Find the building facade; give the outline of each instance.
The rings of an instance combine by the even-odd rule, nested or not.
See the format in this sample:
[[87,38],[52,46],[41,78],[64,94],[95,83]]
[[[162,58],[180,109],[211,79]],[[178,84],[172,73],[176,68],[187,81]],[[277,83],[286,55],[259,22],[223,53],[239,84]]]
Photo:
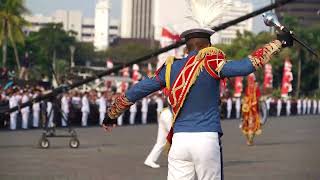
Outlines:
[[[102,50],[108,47],[108,44],[111,43],[120,36],[120,21],[113,19],[109,19],[109,5],[107,0],[97,2],[96,11],[96,18],[87,18],[82,15],[81,11],[77,11],[71,10],[72,11],[62,10],[58,10],[54,12],[51,16],[45,16],[40,14],[32,15],[24,15],[25,19],[32,25],[24,28],[25,33],[36,32],[49,23],[62,23],[64,30],[69,31],[71,30],[77,33],[76,37],[78,41],[85,42],[89,42],[94,43],[97,50]],[[97,24],[97,26],[94,25]]]
[[108,48],[109,44],[109,9],[110,9],[108,0],[99,0],[96,5],[95,14],[95,28],[94,45],[96,49],[97,50],[104,50]]
[[[162,28],[168,29],[175,34],[179,34],[188,29],[193,28],[197,28],[197,25],[189,18],[185,18],[191,15],[187,2],[184,0],[122,0],[121,34],[121,38],[144,38],[149,37],[152,33],[152,37],[156,40],[160,40],[161,36]],[[225,11],[221,17],[215,24],[218,24],[232,20],[253,11],[253,6],[251,2],[244,2],[240,0],[234,0]],[[253,23],[252,18],[248,20],[240,23],[217,33],[212,36],[213,43],[230,43],[236,36],[237,31],[243,32],[245,30],[252,31],[253,27]]]
[[154,0],[123,0],[122,2],[121,27],[121,37],[126,38],[152,39],[154,34],[153,23],[153,8],[154,8],[153,4]]
[[[223,30],[214,34],[212,37],[212,42],[215,43],[230,44],[232,40],[236,38],[237,32],[243,33],[245,31],[253,31],[253,22],[252,18],[245,21],[239,23]],[[240,17],[253,11],[253,6],[251,2],[243,2],[239,0],[236,0],[232,1],[228,6],[228,7],[216,24],[219,24],[233,20]]]
[[290,16],[295,17],[297,18],[300,25],[305,26],[311,26],[320,23],[320,0],[295,0],[295,1],[284,6],[280,7],[276,9],[276,13],[278,17],[280,22],[284,16]]

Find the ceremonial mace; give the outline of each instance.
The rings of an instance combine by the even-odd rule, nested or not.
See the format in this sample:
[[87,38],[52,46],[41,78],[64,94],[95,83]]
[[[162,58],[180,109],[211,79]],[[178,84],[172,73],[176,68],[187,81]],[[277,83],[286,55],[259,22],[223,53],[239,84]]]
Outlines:
[[[0,113],[4,112],[6,113],[10,113],[18,110],[23,107],[30,106],[34,103],[50,98],[59,94],[65,92],[74,88],[90,82],[120,70],[123,68],[128,67],[134,64],[137,64],[163,53],[175,48],[179,47],[187,42],[183,39],[175,43],[148,54],[144,56],[138,58],[123,65],[119,65],[109,70],[99,73],[92,77],[90,77],[81,81],[76,82],[72,84],[68,84],[62,85],[57,88],[52,90],[52,91],[47,94],[40,96],[37,97],[33,99],[32,100],[22,104],[18,107],[14,107],[10,109],[5,110],[1,112],[0,110]],[[217,32],[227,28],[241,22],[256,16],[260,14],[276,8],[284,5],[288,3],[294,1],[292,0],[279,0],[274,3],[257,10],[245,15],[230,21],[221,24],[212,28],[215,32]]]
[[272,12],[265,12],[267,13],[263,13],[262,15],[264,19],[264,22],[267,26],[274,27],[279,31],[281,31],[285,32],[290,33],[293,39],[308,50],[311,53],[317,57],[318,57],[317,53],[309,46],[305,43],[300,40],[294,35],[293,31],[291,31],[280,23],[276,15]]

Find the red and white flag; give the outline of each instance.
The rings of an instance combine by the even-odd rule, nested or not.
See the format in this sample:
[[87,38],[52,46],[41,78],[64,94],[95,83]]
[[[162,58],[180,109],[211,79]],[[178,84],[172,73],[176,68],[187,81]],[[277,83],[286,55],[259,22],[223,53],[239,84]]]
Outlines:
[[106,61],[106,66],[107,70],[110,69],[114,68],[113,67],[113,63],[111,59],[109,57]]
[[243,82],[242,84],[243,77],[237,76],[239,77],[235,77],[234,90],[234,97],[241,97],[241,96],[243,89]]
[[132,69],[133,71],[132,76],[133,84],[136,84],[140,80],[142,76],[139,71],[140,68],[139,67],[137,64],[134,64]]
[[290,60],[288,59],[290,58],[286,58],[285,62],[284,63],[283,75],[282,79],[281,94],[282,97],[287,97],[289,92],[293,91],[292,90],[292,85],[291,81],[293,80],[293,75],[291,69],[292,71],[292,64]]
[[[179,40],[180,40],[180,35],[172,31],[167,28],[163,27],[162,30],[160,41],[160,45],[161,47],[165,47],[170,45]],[[176,52],[177,53],[175,49],[171,49],[173,50],[168,51],[165,53],[160,54],[158,57],[157,69],[161,67],[164,63],[168,56],[176,56]]]
[[273,87],[273,80],[272,69],[272,65],[270,64],[266,64],[264,68],[264,79],[263,88],[264,90],[269,89]]

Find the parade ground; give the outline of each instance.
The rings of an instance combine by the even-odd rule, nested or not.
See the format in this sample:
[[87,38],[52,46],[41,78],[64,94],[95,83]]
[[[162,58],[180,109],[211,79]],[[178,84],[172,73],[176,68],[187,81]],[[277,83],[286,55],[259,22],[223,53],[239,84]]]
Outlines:
[[[81,144],[78,149],[70,149],[68,144],[69,138],[50,139],[51,149],[38,149],[37,144],[41,134],[42,130],[8,131],[0,131],[0,180],[14,180],[18,179],[29,180],[88,180],[92,179],[97,180],[165,180],[167,175],[167,165],[166,156],[162,155],[159,162],[161,166],[159,169],[152,169],[143,165],[144,160],[151,149],[156,139],[157,129],[156,124],[145,125],[127,126],[114,129],[112,133],[108,134],[98,127],[76,128]],[[227,120],[221,121],[224,130],[223,143],[225,180],[320,180],[320,116],[290,116],[292,117],[271,118],[263,128],[263,134],[255,138],[255,145],[250,147],[247,146],[239,128],[239,120]]]

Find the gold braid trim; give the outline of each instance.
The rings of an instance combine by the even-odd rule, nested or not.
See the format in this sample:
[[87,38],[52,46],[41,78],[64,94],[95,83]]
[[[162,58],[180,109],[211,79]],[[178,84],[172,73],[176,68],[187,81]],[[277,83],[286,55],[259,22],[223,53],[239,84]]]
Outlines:
[[282,44],[279,40],[275,40],[271,42],[267,44],[266,44],[261,48],[260,48],[250,55],[248,56],[250,60],[255,68],[256,69],[262,67],[270,61],[273,55],[279,52],[282,46]]
[[126,110],[132,105],[134,104],[128,100],[125,96],[125,94],[122,94],[115,98],[115,99],[111,106],[109,107],[107,111],[108,115],[111,119],[116,119],[118,117]]

